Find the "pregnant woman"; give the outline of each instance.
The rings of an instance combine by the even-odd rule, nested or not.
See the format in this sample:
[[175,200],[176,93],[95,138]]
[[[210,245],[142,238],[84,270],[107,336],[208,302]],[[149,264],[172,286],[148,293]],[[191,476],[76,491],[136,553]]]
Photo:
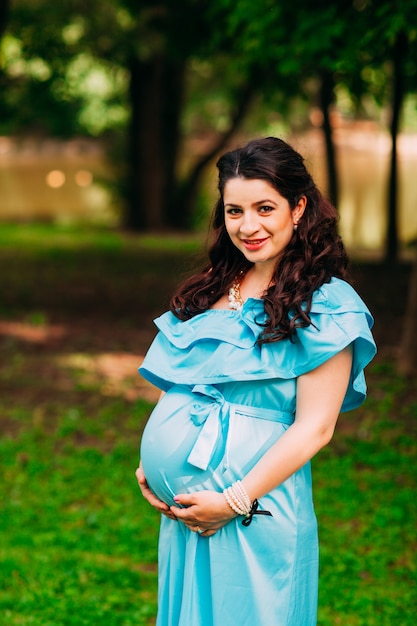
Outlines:
[[372,318],[364,303],[346,280],[347,256],[337,230],[337,210],[320,194],[301,157],[292,147],[278,138],[256,139],[219,159],[219,197],[213,215],[213,236],[207,265],[180,287],[171,300],[171,310],[155,320],[159,331],[140,369],[141,374],[164,392],[146,425],[141,444],[141,463],[136,473],[143,496],[162,514],[159,544],[158,626],[312,626],[316,625],[318,577],[318,545],[309,460],[331,439],[339,413],[356,407],[365,399],[364,369],[376,352],[371,333]]

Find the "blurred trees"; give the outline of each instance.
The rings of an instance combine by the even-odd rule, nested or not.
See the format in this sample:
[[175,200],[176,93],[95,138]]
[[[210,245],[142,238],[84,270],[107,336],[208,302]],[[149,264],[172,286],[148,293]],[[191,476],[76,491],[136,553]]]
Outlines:
[[8,20],[8,16],[10,7],[10,1],[8,0],[3,0],[0,4],[0,37],[2,36],[4,31],[6,28]]
[[[9,16],[10,4],[10,0],[3,0],[0,4],[0,44],[3,35],[7,27]],[[0,58],[0,114],[1,112],[1,95],[3,91],[5,80],[5,75],[3,65],[1,62],[1,56]]]
[[[243,123],[254,102],[266,110],[276,110],[283,117],[290,116],[296,100],[320,107],[327,156],[329,196],[337,203],[338,194],[337,169],[332,130],[332,108],[341,89],[349,94],[355,112],[361,112],[365,96],[374,98],[380,105],[389,102],[391,111],[392,158],[388,216],[387,257],[395,260],[399,240],[396,228],[396,140],[404,95],[416,90],[416,28],[413,24],[417,0],[341,0],[336,3],[299,1],[296,6],[276,0],[182,0],[89,0],[65,0],[52,4],[42,0],[14,0],[3,45],[2,98],[0,104],[0,131],[13,133],[25,128],[65,136],[81,133],[110,137],[124,135],[121,177],[125,180],[126,226],[135,230],[190,227],[202,172]],[[197,125],[211,129],[197,155],[184,154],[185,140]]]
[[[3,132],[27,128],[65,136],[83,132],[102,135],[124,130],[124,171],[127,227],[136,230],[190,226],[192,204],[204,167],[223,146],[242,120],[255,90],[254,81],[232,73],[224,53],[213,45],[212,37],[216,27],[209,3],[198,0],[161,0],[156,3],[152,0],[115,0],[107,2],[92,0],[87,4],[78,0],[66,0],[52,6],[44,0],[15,0],[5,44],[5,68],[8,77],[6,101],[3,106]],[[188,95],[200,72],[206,75],[206,83],[200,82],[203,96],[212,101],[212,128],[218,131],[207,151],[184,172],[179,173],[180,152],[183,141],[184,112]],[[221,124],[215,119],[220,112]]]
[[417,29],[415,19],[417,4],[416,0],[383,0],[373,3],[362,1],[356,4],[366,5],[361,10],[363,17],[363,24],[358,42],[358,64],[361,69],[362,83],[362,93],[373,94],[380,103],[384,102],[390,112],[389,119],[389,127],[391,138],[391,146],[390,172],[387,188],[387,225],[385,257],[387,261],[396,261],[398,254],[398,201],[398,169],[397,138],[400,127],[403,103],[407,94],[417,92]]
[[257,2],[222,0],[227,7],[228,26],[235,43],[235,50],[251,64],[256,57],[258,63],[263,69],[263,88],[272,93],[280,89],[283,98],[289,102],[296,96],[306,98],[310,104],[320,107],[327,159],[328,194],[336,206],[338,201],[338,184],[335,151],[332,133],[331,110],[335,102],[335,86],[348,82],[353,72],[359,73],[360,69],[357,59],[353,60],[357,45],[357,41],[362,25],[356,22],[358,10],[352,0],[340,0],[336,3],[329,3],[325,0],[319,0],[312,5],[308,0],[301,0],[296,7],[288,3],[265,0]]
[[413,267],[410,278],[407,302],[398,356],[398,368],[400,372],[406,375],[410,375],[417,370],[417,254],[414,260]]

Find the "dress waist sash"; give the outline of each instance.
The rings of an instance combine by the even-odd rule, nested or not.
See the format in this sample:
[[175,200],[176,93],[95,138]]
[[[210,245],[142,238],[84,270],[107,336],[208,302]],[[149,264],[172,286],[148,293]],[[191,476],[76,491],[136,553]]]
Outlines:
[[191,410],[191,419],[196,426],[202,426],[201,430],[187,460],[191,464],[203,470],[207,469],[214,453],[219,437],[227,435],[228,423],[231,415],[241,415],[291,425],[294,421],[294,414],[290,412],[243,405],[232,403],[226,400],[221,392],[214,385],[196,385],[191,389],[196,399]]

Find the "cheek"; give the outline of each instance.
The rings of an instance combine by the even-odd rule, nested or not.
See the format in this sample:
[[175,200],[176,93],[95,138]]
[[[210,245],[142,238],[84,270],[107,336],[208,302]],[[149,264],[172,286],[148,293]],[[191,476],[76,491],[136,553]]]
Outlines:
[[283,238],[288,239],[286,238],[291,239],[291,238],[293,231],[293,223],[292,219],[285,219],[276,225],[276,232],[280,233]]
[[225,227],[227,234],[228,232],[229,237],[233,237],[236,233],[237,231],[237,227],[235,223],[231,220],[227,220],[226,218],[225,223]]
[[293,232],[293,226],[285,228],[286,229],[282,231],[281,240],[284,247],[289,244],[292,238]]

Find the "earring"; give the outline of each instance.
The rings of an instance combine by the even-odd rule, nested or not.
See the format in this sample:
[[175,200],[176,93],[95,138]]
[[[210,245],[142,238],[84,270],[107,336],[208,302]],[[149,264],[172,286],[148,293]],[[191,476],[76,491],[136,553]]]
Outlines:
[[294,232],[297,231],[298,227],[298,219],[294,224],[293,228]]

